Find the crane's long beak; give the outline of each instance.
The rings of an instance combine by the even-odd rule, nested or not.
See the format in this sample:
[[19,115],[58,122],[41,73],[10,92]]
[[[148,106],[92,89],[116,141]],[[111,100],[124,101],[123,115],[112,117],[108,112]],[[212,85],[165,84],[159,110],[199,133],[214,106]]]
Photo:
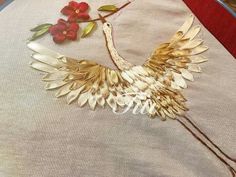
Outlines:
[[100,19],[101,20],[103,24],[107,22],[105,18],[100,14],[98,14]]

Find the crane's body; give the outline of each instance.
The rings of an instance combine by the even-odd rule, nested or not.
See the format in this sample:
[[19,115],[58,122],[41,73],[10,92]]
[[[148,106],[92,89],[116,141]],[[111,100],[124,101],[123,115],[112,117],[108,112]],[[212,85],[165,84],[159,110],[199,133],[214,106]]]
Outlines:
[[[164,84],[158,81],[164,78],[157,78],[151,69],[145,66],[136,66],[126,60],[120,56],[115,47],[113,38],[112,33],[112,25],[108,22],[104,22],[103,27],[103,31],[105,35],[106,43],[109,53],[113,61],[121,73],[121,76],[126,84],[121,95],[125,96],[127,101],[122,104],[128,106],[132,100],[134,104],[142,109],[144,105],[147,113],[151,117],[159,117],[164,120],[168,117],[175,118],[175,115],[182,115],[187,108],[185,106],[183,102],[185,101],[183,97],[177,91],[166,88]],[[142,100],[140,97],[141,94]]]
[[[179,91],[181,87],[186,88],[186,84],[181,75],[170,69],[170,70],[163,72],[163,69],[156,67],[155,70],[152,67],[152,63],[147,61],[146,65],[136,66],[129,62],[119,55],[115,47],[112,32],[112,24],[108,22],[101,16],[100,17],[103,23],[103,31],[105,35],[106,42],[107,48],[112,59],[115,64],[120,71],[123,78],[127,83],[128,87],[125,88],[123,94],[128,95],[132,95],[129,93],[134,93],[144,95],[144,99],[138,99],[136,102],[142,109],[145,104],[147,114],[151,117],[159,117],[163,120],[166,120],[167,117],[175,119],[177,114],[178,116],[184,115],[184,112],[188,110],[185,105],[186,100]],[[185,34],[182,35],[182,39],[190,29],[193,22],[193,17],[192,15],[181,30],[185,30]],[[197,30],[194,34],[193,39],[199,31],[200,31],[198,27]],[[203,52],[208,49],[205,47],[203,51],[202,49],[199,53]],[[194,47],[200,46],[203,43],[201,42]],[[191,75],[186,69],[182,68],[184,71]],[[133,100],[132,98],[127,100]],[[130,103],[124,103],[127,105]],[[179,62],[181,63],[181,59]]]

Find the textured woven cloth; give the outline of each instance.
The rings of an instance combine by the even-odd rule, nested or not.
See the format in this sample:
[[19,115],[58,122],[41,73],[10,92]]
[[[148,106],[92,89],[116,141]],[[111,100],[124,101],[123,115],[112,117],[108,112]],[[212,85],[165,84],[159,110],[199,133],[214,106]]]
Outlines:
[[[187,177],[220,177],[230,175],[224,166],[175,121],[170,120],[163,122],[157,119],[151,120],[146,116],[129,113],[121,116],[115,115],[108,109],[92,111],[87,107],[81,109],[75,104],[68,106],[64,99],[55,99],[52,92],[43,91],[43,85],[40,81],[41,75],[33,70],[28,65],[31,53],[26,46],[26,42],[30,35],[29,29],[41,23],[48,22],[55,22],[60,15],[58,11],[69,1],[63,0],[43,0],[39,1],[25,0],[16,0],[0,12],[0,67],[0,170],[0,176],[5,177]],[[203,65],[203,73],[196,75],[195,83],[189,83],[189,88],[183,91],[187,98],[190,110],[188,114],[216,143],[232,156],[236,157],[236,121],[235,117],[236,113],[236,61],[227,51],[207,30],[203,29],[202,37],[210,49],[206,55],[210,61]],[[109,19],[114,27],[114,35],[117,48],[123,56],[133,63],[142,64],[159,43],[167,41],[184,22],[190,11],[182,1],[170,0],[150,0],[144,1],[136,0],[119,14]],[[61,53],[74,57],[91,59],[104,65],[114,67],[105,48],[105,43],[101,26],[89,38],[61,45],[55,45],[49,35],[39,40],[38,42]],[[95,9],[101,5],[115,3],[124,4],[117,0],[89,0],[92,9],[90,14],[94,17],[98,16]]]

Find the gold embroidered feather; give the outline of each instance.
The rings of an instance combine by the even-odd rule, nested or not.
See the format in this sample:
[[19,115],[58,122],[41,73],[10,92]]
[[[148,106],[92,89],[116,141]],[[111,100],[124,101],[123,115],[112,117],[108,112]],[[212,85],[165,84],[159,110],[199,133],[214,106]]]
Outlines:
[[199,55],[208,50],[207,46],[203,45],[203,40],[196,38],[201,29],[200,26],[196,26],[192,27],[195,18],[191,15],[190,17],[171,39],[169,42],[162,44],[154,51],[152,55],[147,61],[144,65],[145,66],[152,69],[155,73],[158,80],[163,81],[166,85],[170,86],[175,89],[187,88],[187,85],[184,79],[191,81],[195,81],[191,72],[201,72],[201,68],[200,68],[199,64],[207,61],[206,57]]

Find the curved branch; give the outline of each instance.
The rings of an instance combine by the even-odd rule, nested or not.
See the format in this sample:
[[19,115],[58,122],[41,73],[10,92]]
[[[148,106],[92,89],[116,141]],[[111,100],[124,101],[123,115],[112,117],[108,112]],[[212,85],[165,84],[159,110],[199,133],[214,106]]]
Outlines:
[[[104,16],[104,18],[106,18],[115,14],[130,4],[131,2],[130,1],[126,3],[125,4],[118,8],[116,8],[118,9]],[[99,21],[102,19],[99,18],[95,18],[97,19],[93,19],[84,21],[78,21],[78,23],[82,23],[91,22]]]

